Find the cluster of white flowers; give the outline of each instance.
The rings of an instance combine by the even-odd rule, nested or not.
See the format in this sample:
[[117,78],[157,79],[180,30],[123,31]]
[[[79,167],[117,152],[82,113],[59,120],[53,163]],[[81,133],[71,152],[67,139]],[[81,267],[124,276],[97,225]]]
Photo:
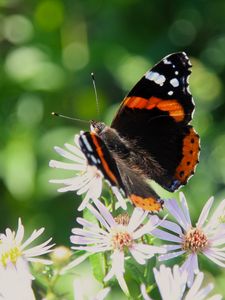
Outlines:
[[[104,288],[89,300],[104,300],[111,291],[109,281],[115,278],[125,295],[130,297],[130,293],[126,278],[127,261],[146,266],[151,258],[157,258],[158,262],[165,261],[181,256],[184,260],[181,266],[176,265],[170,268],[161,263],[158,269],[154,267],[153,272],[156,284],[162,300],[222,300],[222,295],[209,296],[214,284],[209,283],[202,287],[204,275],[200,270],[198,264],[198,258],[201,254],[220,267],[225,268],[225,200],[223,200],[209,218],[210,210],[215,199],[210,198],[204,206],[196,224],[192,225],[188,206],[184,194],[180,192],[180,199],[179,204],[175,199],[165,201],[165,208],[169,213],[162,219],[155,215],[151,215],[140,208],[136,208],[130,213],[121,209],[126,207],[126,201],[117,192],[118,205],[107,207],[99,200],[101,196],[104,176],[95,166],[90,166],[85,156],[80,149],[78,141],[79,136],[75,136],[74,145],[65,144],[66,149],[55,147],[56,152],[65,158],[71,160],[71,163],[51,160],[50,167],[76,171],[74,177],[65,179],[55,179],[50,182],[65,185],[57,190],[61,192],[74,191],[79,195],[85,194],[84,199],[79,207],[80,211],[85,209],[92,217],[91,221],[84,217],[79,217],[75,220],[79,226],[72,229],[70,240],[72,244],[72,249],[79,253],[77,257],[61,269],[60,275],[77,266],[93,254],[103,253],[107,267],[102,281]],[[9,300],[34,300],[35,296],[32,289],[32,283],[33,277],[29,268],[30,262],[40,262],[44,264],[52,264],[51,260],[41,258],[39,257],[52,251],[51,238],[41,244],[28,248],[32,242],[42,235],[44,228],[34,230],[28,239],[24,241],[24,226],[19,218],[17,231],[15,232],[8,228],[0,236],[0,299]],[[146,282],[143,278],[140,288],[140,296],[145,300],[151,300],[152,282]],[[74,300],[83,299],[82,284],[74,279]],[[169,220],[169,217],[175,218],[175,222]],[[161,243],[154,243],[158,239]]]
[[30,237],[25,241],[23,241],[24,237],[24,226],[19,218],[17,232],[13,231],[7,227],[5,233],[0,234],[0,299],[9,300],[30,300],[35,299],[31,286],[33,277],[29,269],[29,262],[40,262],[44,264],[49,264],[53,263],[49,260],[38,257],[44,254],[49,253],[54,245],[50,244],[51,238],[39,245],[29,248],[27,247],[42,234],[44,230],[44,227],[38,230],[34,230]]
[[[180,206],[175,199],[165,201],[165,207],[177,223],[165,219],[161,220],[156,216],[150,216],[146,222],[148,213],[136,207],[130,217],[126,214],[121,214],[115,217],[109,211],[107,207],[98,200],[101,194],[103,177],[96,167],[89,166],[86,158],[80,149],[77,136],[75,136],[75,145],[65,144],[67,151],[57,147],[56,151],[64,157],[72,161],[72,163],[64,163],[57,161],[50,161],[50,166],[53,167],[74,170],[77,174],[73,178],[50,181],[54,183],[61,183],[66,185],[58,191],[77,191],[77,195],[87,193],[79,209],[87,208],[98,221],[98,225],[83,218],[77,218],[77,223],[84,227],[72,229],[71,242],[76,245],[71,248],[77,250],[85,250],[84,254],[73,261],[64,269],[67,270],[78,265],[93,253],[100,252],[107,253],[111,259],[111,267],[104,279],[105,283],[115,275],[121,288],[129,296],[129,291],[124,278],[125,268],[125,258],[132,257],[138,264],[145,264],[147,260],[158,254],[158,261],[165,261],[182,255],[186,259],[179,269],[177,265],[173,270],[161,265],[160,270],[154,269],[154,274],[162,299],[186,300],[205,299],[216,300],[221,299],[220,294],[210,298],[206,297],[212,289],[212,283],[202,290],[200,287],[203,280],[203,275],[198,266],[198,256],[202,254],[221,267],[225,267],[225,227],[223,221],[225,214],[225,200],[222,201],[209,220],[208,216],[214,200],[210,198],[206,203],[195,226],[192,225],[188,207],[184,194],[180,192]],[[149,234],[163,241],[168,241],[171,243],[158,246],[143,243],[144,236]],[[141,285],[143,299],[150,299],[146,292],[145,285]],[[89,203],[92,199],[93,204]]]

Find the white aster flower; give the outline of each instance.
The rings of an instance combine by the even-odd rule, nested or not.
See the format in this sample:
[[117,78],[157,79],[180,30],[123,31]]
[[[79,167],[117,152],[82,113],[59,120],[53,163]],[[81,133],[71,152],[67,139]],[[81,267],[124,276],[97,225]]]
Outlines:
[[27,248],[30,244],[42,234],[44,230],[44,227],[38,230],[34,230],[30,237],[25,241],[23,243],[24,233],[24,225],[23,227],[20,217],[18,223],[18,229],[16,233],[7,227],[5,234],[0,234],[0,263],[1,273],[5,268],[5,270],[9,268],[13,265],[19,270],[21,267],[23,262],[27,263],[28,262],[39,262],[45,264],[51,264],[50,260],[39,258],[38,256],[48,253],[52,251],[51,248],[55,245],[49,244],[52,239],[51,238],[39,245],[29,248]]
[[[215,295],[209,298],[208,295],[213,289],[213,284],[209,283],[208,285],[203,288],[201,288],[202,283],[205,275],[201,272],[197,274],[192,285],[190,289],[186,287],[188,275],[187,277],[187,272],[182,272],[176,264],[173,269],[169,268],[164,265],[161,265],[159,271],[155,268],[153,269],[154,275],[162,300],[219,300],[223,299],[221,295]],[[143,283],[141,286],[141,292],[144,300],[152,300],[148,295],[146,291],[146,287]]]
[[32,282],[32,280],[31,276],[29,272],[28,263],[20,258],[18,260],[16,265],[12,263],[8,263],[7,268],[0,266],[0,299],[3,300],[35,300],[35,297],[31,286]]
[[[50,180],[51,183],[62,184],[65,186],[60,188],[59,187],[58,192],[76,191],[77,195],[86,194],[81,204],[78,209],[79,211],[83,210],[86,206],[90,199],[94,200],[94,201],[100,197],[102,192],[103,179],[103,175],[99,169],[98,171],[97,166],[89,165],[87,160],[85,156],[81,150],[79,144],[79,135],[75,135],[74,140],[74,145],[66,143],[65,146],[66,150],[59,147],[54,147],[55,151],[62,156],[71,161],[70,163],[60,162],[61,161],[52,160],[48,163],[50,167],[75,171],[76,175],[73,177],[65,179],[54,179]],[[126,205],[125,201],[122,197],[117,188],[111,187],[120,204],[122,208],[126,209]]]
[[125,268],[124,264],[126,253],[129,252],[134,259],[140,264],[145,264],[147,260],[154,256],[157,253],[165,253],[165,250],[160,247],[148,245],[141,242],[140,240],[143,235],[148,234],[156,227],[159,220],[157,216],[150,217],[146,224],[142,225],[148,214],[149,213],[139,208],[135,208],[130,218],[127,214],[123,215],[120,215],[114,218],[105,206],[98,200],[95,201],[96,208],[89,204],[87,206],[90,212],[96,217],[100,224],[100,226],[94,223],[88,221],[82,218],[77,218],[77,222],[83,226],[83,228],[74,228],[72,231],[71,242],[76,245],[71,249],[88,251],[83,255],[68,265],[67,269],[73,267],[85,259],[93,253],[109,251],[111,252],[111,268],[103,281],[109,281],[114,276],[116,277],[123,291],[128,295],[129,293],[124,277]]
[[[77,279],[75,279],[73,283],[74,296],[74,300],[81,300],[86,299],[85,294],[85,290],[87,293],[87,290],[84,285],[83,285],[81,280]],[[107,287],[100,290],[95,296],[89,297],[88,296],[88,300],[104,300],[107,296],[111,289],[109,288],[111,287]]]
[[158,229],[153,230],[152,234],[163,240],[164,240],[174,243],[172,244],[168,244],[164,246],[168,253],[159,256],[160,261],[168,260],[181,255],[187,255],[186,259],[181,267],[182,271],[187,271],[188,277],[188,286],[191,286],[195,274],[199,273],[198,262],[198,256],[200,253],[204,255],[219,266],[225,267],[225,246],[224,248],[225,240],[225,224],[221,222],[225,215],[225,199],[221,202],[209,220],[208,219],[209,212],[214,200],[213,196],[207,201],[203,209],[195,226],[192,226],[189,211],[185,197],[183,193],[180,193],[180,207],[174,199],[166,201],[165,206],[171,214],[177,221],[179,225],[171,221],[165,220],[159,225],[166,230]]

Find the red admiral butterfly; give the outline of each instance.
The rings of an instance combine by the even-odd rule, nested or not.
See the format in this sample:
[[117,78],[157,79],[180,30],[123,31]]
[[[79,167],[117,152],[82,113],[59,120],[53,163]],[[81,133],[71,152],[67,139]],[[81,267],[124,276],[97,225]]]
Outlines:
[[200,148],[198,135],[189,123],[192,119],[194,108],[194,103],[188,88],[188,80],[191,64],[186,54],[182,52],[168,55],[145,74],[124,99],[110,127],[101,122],[91,121],[91,132],[82,133],[79,139],[80,146],[90,165],[95,165],[101,172],[112,187],[118,187],[135,205],[151,212],[158,211],[162,208],[163,202],[155,192],[150,187],[147,181],[152,179],[168,191],[173,192],[186,183],[195,170],[198,160]]

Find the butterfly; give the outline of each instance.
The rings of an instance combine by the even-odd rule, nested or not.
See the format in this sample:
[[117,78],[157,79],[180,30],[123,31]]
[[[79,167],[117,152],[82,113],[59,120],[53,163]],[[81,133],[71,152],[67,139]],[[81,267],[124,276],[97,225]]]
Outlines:
[[196,166],[199,162],[200,144],[199,136],[190,124],[195,106],[189,89],[188,78],[191,73],[191,64],[185,52],[171,54],[165,57],[142,77],[123,100],[110,126],[101,122],[91,121],[91,130],[80,135],[79,144],[90,165],[96,166],[110,185],[117,188],[129,198],[135,206],[140,207],[151,212],[158,212],[163,206],[163,201],[149,185],[149,180],[153,180],[169,192],[173,192],[187,183],[188,179],[194,174]]

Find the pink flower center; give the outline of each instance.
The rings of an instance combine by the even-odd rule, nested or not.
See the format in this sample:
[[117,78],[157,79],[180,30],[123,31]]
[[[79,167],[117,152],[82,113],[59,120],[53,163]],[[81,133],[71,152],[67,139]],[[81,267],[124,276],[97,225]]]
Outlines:
[[182,245],[182,249],[188,251],[188,250],[192,252],[199,252],[203,250],[207,247],[208,243],[208,239],[204,232],[201,229],[197,228],[193,228],[189,230],[184,237],[183,243]]
[[117,250],[123,251],[126,247],[130,248],[131,247],[133,243],[133,239],[131,235],[127,232],[117,232],[113,235],[112,240],[112,244],[114,249],[119,249]]

